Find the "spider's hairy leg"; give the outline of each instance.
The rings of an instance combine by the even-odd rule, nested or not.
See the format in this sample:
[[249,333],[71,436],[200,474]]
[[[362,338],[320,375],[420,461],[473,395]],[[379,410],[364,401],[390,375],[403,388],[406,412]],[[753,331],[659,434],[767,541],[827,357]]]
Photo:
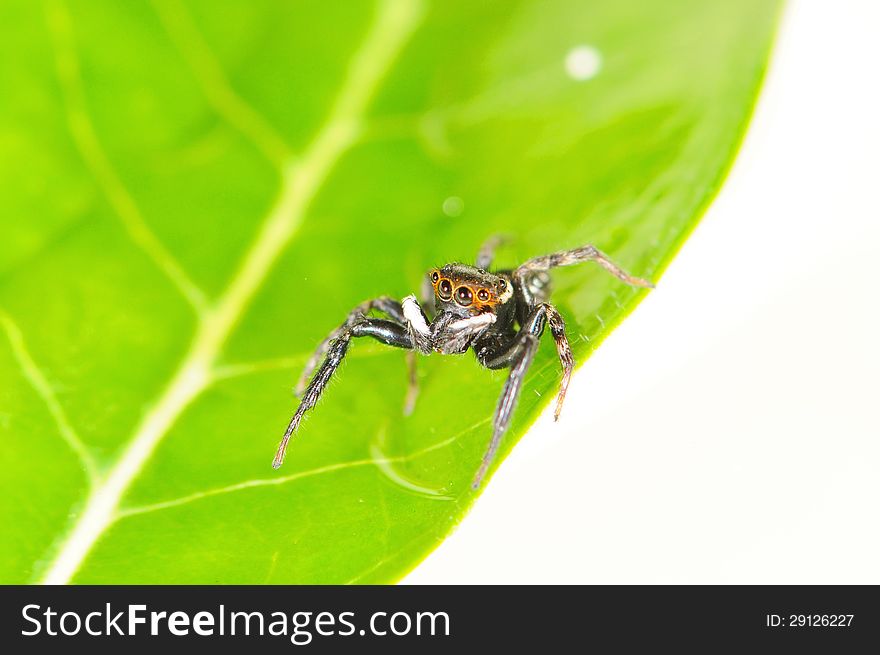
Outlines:
[[434,303],[435,295],[432,283],[427,274],[422,279],[419,294],[419,302],[429,318],[434,312]]
[[564,320],[556,308],[548,303],[544,303],[543,308],[546,314],[548,324],[556,346],[557,352],[562,368],[563,373],[553,419],[558,421],[574,367],[574,361],[572,351],[566,335]]
[[549,324],[563,370],[563,376],[557,401],[554,418],[558,419],[574,366],[573,356],[565,332],[564,320],[556,308],[548,303],[541,303],[531,309],[519,333],[515,335],[499,355],[489,351],[478,352],[478,357],[483,365],[492,370],[509,366],[511,370],[502,392],[493,423],[493,436],[472,486],[475,489],[479,487],[494,457],[501,440],[506,431],[517,401],[525,375],[532,360],[545,326]]
[[398,323],[403,323],[404,319],[401,304],[397,301],[387,296],[381,297],[363,302],[351,311],[342,325],[332,331],[319,345],[306,364],[294,388],[294,392],[297,397],[302,397],[309,379],[321,360],[327,352],[332,342],[347,329],[366,316],[370,310],[374,310],[384,313]]
[[339,329],[337,336],[333,338],[326,350],[326,356],[307,386],[297,409],[289,423],[273,460],[273,468],[278,469],[283,462],[289,440],[296,431],[305,413],[314,407],[334,373],[340,365],[346,354],[352,337],[372,337],[384,344],[402,348],[413,349],[413,343],[406,328],[399,323],[387,320],[366,318],[362,316],[360,320]]
[[487,354],[480,356],[484,366],[491,369],[510,367],[510,371],[502,391],[493,421],[493,433],[491,441],[472,484],[472,489],[478,489],[494,458],[501,440],[507,429],[518,399],[525,375],[532,361],[540,340],[537,336],[524,329],[515,336],[507,349],[493,357]]
[[418,376],[416,354],[414,350],[408,351],[406,357],[408,373],[408,383],[403,412],[404,416],[409,416],[413,413],[419,393],[419,385]]
[[525,288],[524,282],[529,274],[563,266],[567,266],[592,261],[597,263],[610,273],[622,281],[632,286],[648,288],[653,288],[654,284],[648,280],[632,276],[614,262],[606,255],[592,245],[586,245],[582,247],[533,258],[520,265],[514,272],[514,277]]
[[543,302],[530,309],[522,329],[538,337],[542,335],[546,325],[549,325],[559,358],[563,373],[553,419],[558,420],[565,398],[567,390],[574,367],[573,354],[565,330],[564,320],[558,310],[551,304]]
[[481,269],[488,270],[494,259],[495,251],[502,245],[506,243],[510,240],[508,236],[504,235],[493,235],[486,240],[479,249],[476,259],[475,266]]

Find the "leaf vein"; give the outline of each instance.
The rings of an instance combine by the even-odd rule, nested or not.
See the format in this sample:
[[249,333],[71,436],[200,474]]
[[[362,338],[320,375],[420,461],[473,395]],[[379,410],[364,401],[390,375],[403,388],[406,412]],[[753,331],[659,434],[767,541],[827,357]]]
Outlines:
[[[450,445],[469,432],[470,428],[455,436],[405,455],[386,457],[373,457],[327,465],[310,469],[279,477],[253,479],[156,503],[119,510],[115,516],[117,520],[133,516],[181,506],[209,498],[254,488],[283,485],[313,476],[336,472],[348,469],[372,465],[381,469],[392,464],[410,461],[428,453]],[[448,501],[449,497],[436,496],[440,499]]]
[[20,329],[10,316],[4,312],[0,311],[0,321],[3,325],[12,349],[13,354],[20,367],[22,372],[26,379],[45,404],[57,427],[61,436],[81,462],[86,472],[90,486],[94,486],[98,479],[98,467],[91,454],[70,422],[50,383],[30,353]]
[[216,57],[181,3],[173,0],[154,0],[153,5],[166,31],[191,70],[211,106],[229,124],[252,141],[268,160],[278,166],[282,166],[291,156],[290,148],[285,141],[271,125],[268,120],[249,104],[234,90]]
[[79,59],[77,55],[73,36],[72,19],[62,0],[52,0],[46,5],[47,20],[55,57],[56,71],[62,91],[64,108],[69,128],[78,152],[113,209],[116,216],[131,239],[169,279],[200,316],[207,307],[206,294],[190,277],[151,229],[105,153],[89,116],[81,79]]
[[351,62],[348,73],[327,119],[301,157],[286,163],[282,173],[282,184],[278,198],[223,294],[200,322],[195,337],[172,379],[137,427],[125,450],[101,485],[89,495],[84,510],[43,577],[43,583],[58,584],[69,582],[106,529],[114,522],[121,498],[148,461],[159,443],[182,413],[211,384],[211,373],[224,345],[273,267],[303,223],[307,209],[339,160],[356,142],[367,105],[401,49],[422,18],[421,3],[414,0],[405,1],[383,0],[365,40]]

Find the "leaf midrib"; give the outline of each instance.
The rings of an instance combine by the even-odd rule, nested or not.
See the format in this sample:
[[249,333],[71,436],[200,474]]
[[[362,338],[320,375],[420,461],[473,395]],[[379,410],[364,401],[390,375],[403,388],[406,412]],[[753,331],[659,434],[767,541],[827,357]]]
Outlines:
[[225,343],[276,262],[301,227],[308,208],[341,157],[358,141],[367,105],[402,48],[419,23],[423,13],[420,0],[401,2],[381,0],[373,23],[350,63],[347,76],[327,118],[303,153],[285,162],[280,169],[281,187],[276,202],[263,221],[257,236],[245,253],[240,266],[215,304],[199,315],[195,337],[171,380],[133,433],[124,452],[100,484],[92,488],[81,513],[40,581],[47,584],[64,584],[70,581],[99,538],[116,519],[121,498],[148,461],[157,446],[182,413],[214,381],[213,369]]

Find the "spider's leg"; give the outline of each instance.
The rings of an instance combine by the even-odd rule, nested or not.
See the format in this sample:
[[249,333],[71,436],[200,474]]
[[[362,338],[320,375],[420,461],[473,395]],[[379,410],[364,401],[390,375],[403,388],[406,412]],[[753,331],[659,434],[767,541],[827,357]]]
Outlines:
[[509,241],[508,237],[504,235],[493,235],[486,240],[482,245],[477,255],[475,265],[478,268],[488,270],[494,259],[495,252],[500,246]]
[[565,332],[564,321],[556,308],[547,303],[542,303],[531,310],[520,331],[500,354],[496,354],[491,351],[479,351],[478,357],[483,365],[492,370],[509,366],[511,370],[501,395],[494,419],[492,439],[473,483],[473,488],[478,488],[494,457],[501,440],[507,428],[518,398],[524,377],[538,346],[538,340],[547,324],[549,324],[563,370],[563,375],[555,413],[555,420],[559,416],[574,365],[572,353]]
[[416,355],[415,351],[408,351],[406,357],[408,373],[408,383],[403,412],[404,416],[408,416],[412,414],[414,410],[416,401],[419,394],[419,387]]
[[404,323],[404,319],[401,304],[397,301],[387,296],[384,296],[361,303],[350,312],[342,325],[332,331],[319,345],[306,364],[294,388],[294,392],[297,397],[302,397],[309,379],[321,360],[328,351],[332,342],[345,330],[363,318],[371,310],[376,310],[384,313],[399,323]]
[[551,304],[543,302],[531,309],[522,327],[523,330],[540,337],[543,333],[545,326],[549,324],[550,330],[555,343],[563,374],[554,414],[554,420],[558,420],[574,367],[573,355],[566,335],[564,320],[558,310]]
[[385,344],[402,348],[413,349],[413,343],[405,326],[391,321],[361,317],[361,319],[351,325],[343,325],[327,348],[325,358],[308,384],[297,409],[289,423],[274,458],[273,467],[277,469],[283,462],[288,442],[298,427],[304,414],[315,406],[333,374],[338,368],[347,352],[351,338],[370,336]]
[[616,264],[606,255],[590,244],[582,247],[538,257],[528,260],[517,268],[514,272],[514,277],[526,297],[527,304],[534,304],[534,299],[530,293],[530,280],[534,274],[562,266],[567,266],[592,261],[597,263],[610,273],[622,281],[632,286],[650,288],[654,287],[653,283],[647,280],[632,276]]
[[[413,413],[419,392],[419,387],[417,369],[417,359],[415,351],[407,353],[408,381],[408,388],[403,411],[404,416],[408,416]],[[419,304],[416,313],[420,312],[425,320],[426,324],[430,324],[432,319],[434,306],[434,288],[427,274],[422,279],[419,295]],[[407,321],[401,308],[401,317],[400,322],[406,325]]]
[[[425,275],[422,280],[419,292],[419,303],[416,308],[409,309],[412,315],[421,314],[426,324],[430,324],[434,315],[434,306],[435,298],[433,286],[429,277]],[[417,369],[417,359],[415,351],[407,355],[407,363],[409,376],[407,393],[403,412],[405,416],[412,415],[419,392]],[[407,326],[407,320],[403,315],[403,310],[401,309],[402,317],[399,321]]]
[[545,302],[543,306],[561,365],[563,373],[553,419],[558,421],[564,401],[574,366],[573,355],[566,335],[564,320],[556,308]]
[[428,276],[427,275],[423,277],[419,294],[419,301],[429,317],[434,311],[435,296],[433,286]]
[[540,342],[537,336],[526,330],[523,330],[515,336],[507,349],[495,356],[484,352],[479,355],[484,366],[493,369],[509,367],[510,371],[497,406],[493,422],[493,435],[478,472],[473,480],[472,489],[478,489],[493,460],[501,440],[507,429],[518,399],[524,378]]

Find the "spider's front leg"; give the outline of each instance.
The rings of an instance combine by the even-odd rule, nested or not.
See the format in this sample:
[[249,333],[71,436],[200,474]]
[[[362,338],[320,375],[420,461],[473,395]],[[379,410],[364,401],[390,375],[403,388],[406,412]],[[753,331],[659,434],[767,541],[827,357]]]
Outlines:
[[[405,324],[401,303],[387,296],[381,297],[363,302],[351,311],[343,324],[331,332],[321,343],[307,362],[294,388],[294,392],[297,397],[302,397],[309,379],[332,343],[346,327],[349,327],[362,319],[372,310],[384,313],[397,323]],[[408,371],[408,386],[403,411],[405,416],[410,415],[414,409],[419,390],[415,356],[414,352],[408,352],[406,360]]]
[[334,373],[341,363],[348,349],[351,337],[372,337],[384,344],[401,348],[412,349],[414,345],[405,326],[397,322],[381,319],[367,318],[360,314],[360,318],[350,322],[348,320],[332,334],[324,351],[325,357],[303,393],[300,404],[289,423],[273,460],[273,468],[278,469],[283,462],[289,440],[298,427],[304,414],[314,407]]
[[472,488],[477,489],[480,485],[492,462],[501,440],[507,428],[518,399],[525,375],[532,361],[539,344],[539,338],[528,329],[523,329],[505,344],[502,352],[495,352],[490,349],[478,351],[478,359],[486,368],[495,369],[509,367],[510,371],[497,406],[493,422],[493,434],[488,448],[482,460],[480,468],[473,481]]
[[298,397],[302,397],[309,379],[321,360],[327,352],[331,344],[345,330],[363,319],[372,309],[384,313],[397,323],[404,323],[404,319],[401,304],[388,296],[382,296],[377,298],[363,302],[351,311],[342,325],[332,331],[321,343],[307,362],[297,381],[294,392]]
[[493,423],[493,436],[472,486],[478,488],[492,461],[515,408],[525,375],[532,360],[545,326],[549,324],[563,370],[563,376],[555,410],[554,419],[558,420],[574,365],[573,357],[565,332],[565,323],[556,308],[547,303],[542,303],[531,310],[519,333],[501,346],[500,353],[490,347],[477,353],[481,363],[488,368],[495,369],[510,367],[510,373],[501,394]]

